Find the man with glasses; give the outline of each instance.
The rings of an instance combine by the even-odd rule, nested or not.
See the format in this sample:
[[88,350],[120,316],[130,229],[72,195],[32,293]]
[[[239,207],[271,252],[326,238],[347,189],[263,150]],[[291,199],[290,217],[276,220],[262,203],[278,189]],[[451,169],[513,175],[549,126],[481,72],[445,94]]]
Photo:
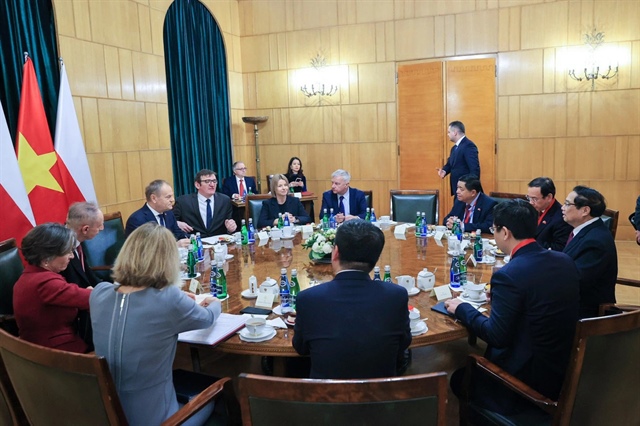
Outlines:
[[606,204],[603,196],[596,190],[583,186],[576,186],[567,196],[562,208],[563,218],[573,229],[569,236],[567,244],[563,251],[573,259],[580,274],[580,318],[597,316],[599,305],[603,303],[616,303],[615,290],[618,268],[616,246],[611,232],[600,218],[606,209]]
[[564,221],[561,208],[562,206],[555,198],[556,189],[553,181],[547,177],[537,177],[528,183],[527,198],[531,204],[538,212],[538,223],[535,237],[539,244],[545,248],[558,251],[562,251],[566,245],[569,234],[571,233],[572,227]]
[[[563,381],[578,316],[579,276],[575,265],[566,254],[542,248],[534,238],[536,230],[538,213],[526,200],[516,199],[497,204],[493,212],[496,243],[499,249],[511,256],[511,260],[491,276],[491,312],[488,318],[473,306],[458,299],[445,300],[445,308],[487,344],[485,357],[503,369],[545,396],[557,401]],[[475,375],[471,378],[472,388],[471,401],[492,411],[507,414],[517,413],[533,407],[515,394],[498,385],[485,375]],[[459,369],[451,377],[451,388],[459,397],[465,369]]]
[[235,232],[237,226],[232,217],[232,207],[230,199],[227,195],[215,191],[218,183],[216,172],[203,168],[196,175],[194,184],[198,192],[178,197],[174,210],[180,229],[187,233],[193,233],[200,232],[202,238]]
[[224,184],[222,188],[222,193],[223,193],[232,199],[243,199],[248,193],[258,194],[259,192],[254,179],[246,176],[247,167],[243,162],[237,161],[232,166],[234,174],[224,180]]

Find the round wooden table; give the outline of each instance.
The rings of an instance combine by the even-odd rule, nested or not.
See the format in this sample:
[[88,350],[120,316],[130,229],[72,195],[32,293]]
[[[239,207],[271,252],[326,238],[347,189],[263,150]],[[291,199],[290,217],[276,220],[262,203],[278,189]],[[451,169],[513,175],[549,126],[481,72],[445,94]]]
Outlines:
[[[309,252],[301,246],[302,238],[300,232],[291,240],[270,241],[262,246],[258,240],[255,244],[243,246],[231,244],[227,247],[234,258],[227,262],[224,267],[227,279],[229,299],[222,302],[223,312],[237,314],[244,307],[254,305],[255,300],[242,298],[240,293],[248,288],[249,276],[255,275],[259,284],[265,280],[267,276],[279,280],[281,267],[287,268],[289,276],[292,268],[297,268],[300,285],[303,292],[312,283],[322,283],[332,279],[333,272],[331,264],[314,264],[308,257]],[[383,272],[385,265],[390,265],[393,278],[400,275],[410,275],[416,277],[419,271],[426,267],[436,275],[436,287],[449,282],[449,266],[452,258],[447,254],[447,243],[443,240],[443,246],[437,245],[433,238],[416,238],[412,230],[408,230],[403,238],[395,237],[392,228],[383,229],[385,236],[385,246],[378,263]],[[410,347],[419,347],[454,340],[468,336],[466,328],[452,318],[430,310],[438,301],[428,292],[421,291],[417,295],[409,297],[409,304],[419,309],[423,318],[427,317],[428,332],[422,335],[414,336]],[[293,328],[286,330],[278,328],[276,337],[268,341],[257,343],[243,342],[236,334],[215,347],[224,352],[241,354],[292,357],[298,356],[291,343]],[[468,273],[475,274],[476,282],[489,282],[493,265],[479,264],[474,268],[469,261]],[[208,270],[203,273],[205,289],[208,289]],[[503,263],[498,258],[496,267]],[[467,249],[466,258],[472,252]]]

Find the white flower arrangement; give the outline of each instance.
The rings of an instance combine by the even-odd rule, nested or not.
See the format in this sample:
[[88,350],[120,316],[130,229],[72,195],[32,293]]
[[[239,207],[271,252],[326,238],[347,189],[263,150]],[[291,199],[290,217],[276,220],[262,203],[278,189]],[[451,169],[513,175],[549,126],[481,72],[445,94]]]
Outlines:
[[310,259],[320,259],[330,255],[333,249],[335,239],[336,229],[329,229],[327,230],[323,230],[317,231],[313,234],[307,240],[302,243],[303,247],[311,250],[309,255]]

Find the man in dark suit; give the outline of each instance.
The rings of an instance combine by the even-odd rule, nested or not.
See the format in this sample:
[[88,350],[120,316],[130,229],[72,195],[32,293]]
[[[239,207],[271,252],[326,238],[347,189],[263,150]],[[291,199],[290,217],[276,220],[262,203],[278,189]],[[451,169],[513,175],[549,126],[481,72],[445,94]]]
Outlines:
[[216,172],[208,169],[202,169],[196,175],[194,182],[197,192],[180,196],[177,200],[173,210],[178,222],[178,226],[184,231],[188,233],[200,232],[202,238],[235,232],[237,226],[232,217],[232,205],[229,197],[216,191],[218,181]]
[[365,219],[367,204],[364,192],[355,188],[349,187],[351,176],[346,170],[338,169],[332,175],[332,189],[323,193],[322,204],[318,220],[322,221],[324,209],[328,212],[333,208],[337,223],[341,223],[344,221],[358,218]]
[[222,193],[233,199],[238,199],[242,198],[249,193],[260,194],[254,179],[246,176],[247,167],[243,162],[238,161],[233,164],[233,175],[225,179],[222,188]]
[[[510,262],[494,273],[491,279],[492,307],[490,317],[486,317],[470,304],[457,299],[450,299],[445,302],[445,308],[479,337],[487,342],[485,357],[500,367],[551,399],[557,400],[563,382],[578,316],[579,278],[578,272],[570,257],[562,253],[542,248],[534,239],[538,213],[526,200],[509,200],[496,206],[494,210],[494,226],[496,243],[502,251],[511,255]],[[490,410],[508,414],[518,412],[528,405],[513,393],[507,391],[485,376],[473,376],[472,381],[472,400]],[[459,397],[464,368],[452,374],[450,386]]]
[[562,215],[562,206],[555,198],[556,189],[553,181],[547,177],[538,177],[528,183],[527,198],[532,205],[538,212],[538,223],[536,235],[536,239],[540,245],[545,248],[558,251],[562,251],[566,245],[569,234],[571,233],[572,227],[565,222]]
[[174,235],[180,246],[186,247],[189,243],[189,239],[187,234],[179,228],[175,217],[172,211],[174,200],[174,196],[173,191],[169,183],[163,180],[153,180],[145,189],[146,203],[138,210],[131,214],[127,221],[125,229],[125,237],[129,235],[138,227],[147,222],[154,222],[169,229]]
[[455,219],[460,219],[464,232],[470,232],[479,229],[484,233],[489,233],[493,220],[493,216],[492,211],[497,202],[483,193],[481,184],[477,176],[471,175],[466,175],[461,177],[457,183],[457,188],[456,193],[457,197],[449,214],[444,218],[443,223],[451,230]]
[[[100,231],[104,229],[104,215],[95,203],[91,202],[79,202],[71,205],[69,209],[65,225],[76,233],[76,241],[74,251],[74,256],[69,262],[67,268],[60,272],[67,282],[75,284],[82,288],[95,287],[101,280],[95,275],[87,261],[81,244],[85,241],[93,239]],[[92,331],[89,311],[80,310],[78,316],[78,333],[87,344],[90,350],[93,350]]]
[[311,378],[328,379],[345,379],[387,377],[396,375],[396,366],[411,342],[411,336],[408,312],[408,293],[403,287],[383,281],[374,281],[368,276],[378,260],[384,245],[384,235],[376,226],[360,219],[344,222],[337,230],[332,257],[332,265],[335,275],[333,280],[299,293],[296,303],[297,313],[293,346],[300,355],[311,355]]
[[459,121],[452,121],[449,125],[447,133],[450,141],[455,144],[452,148],[447,162],[441,169],[437,169],[439,177],[443,178],[450,173],[450,179],[451,195],[455,195],[456,185],[462,175],[472,174],[480,178],[480,166],[477,146],[469,139],[465,136],[465,127],[463,123]]
[[568,195],[562,208],[564,220],[574,228],[563,251],[573,259],[580,273],[580,318],[597,316],[599,305],[603,303],[615,303],[615,287],[617,278],[618,266],[616,246],[611,232],[600,218],[606,208],[604,197],[596,190],[583,186],[576,186]]

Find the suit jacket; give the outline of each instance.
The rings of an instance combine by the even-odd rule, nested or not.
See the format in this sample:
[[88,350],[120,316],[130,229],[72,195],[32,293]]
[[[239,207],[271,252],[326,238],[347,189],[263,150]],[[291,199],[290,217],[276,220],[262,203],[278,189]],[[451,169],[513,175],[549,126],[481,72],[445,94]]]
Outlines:
[[573,259],[580,273],[580,314],[581,318],[597,316],[598,308],[601,303],[615,303],[615,288],[618,270],[617,253],[615,243],[610,231],[600,218],[581,230],[564,248],[564,252]]
[[298,192],[306,192],[307,190],[307,183],[306,178],[304,175],[288,173],[288,174],[284,175],[286,176],[288,181],[291,182],[296,181],[294,180],[299,179],[302,181],[303,185],[302,187],[298,186],[293,187],[293,192],[297,193]]
[[[231,198],[233,194],[238,194],[239,190],[237,182],[234,175],[230,176],[225,179],[222,187],[221,192]],[[245,190],[248,194],[250,187],[252,193],[256,194],[260,193],[254,179],[250,177],[244,176],[244,182]]]
[[20,338],[47,347],[81,353],[87,352],[87,346],[76,330],[76,321],[79,309],[88,310],[91,291],[68,283],[60,274],[32,265],[27,265],[14,287],[13,294],[14,313],[20,333]]
[[[470,232],[479,229],[484,233],[490,233],[490,228],[493,224],[493,209],[497,203],[495,200],[481,192],[474,207],[473,222],[471,222],[464,224],[464,228],[465,232]],[[443,224],[446,224],[449,217],[456,216],[463,222],[466,206],[466,204],[456,199],[451,211],[443,220]]]
[[[366,208],[368,207],[364,192],[358,189],[349,187],[349,204],[350,214],[364,219],[366,215]],[[339,202],[338,195],[329,190],[323,193],[322,204],[319,214],[319,220],[322,222],[323,212],[326,207],[328,213],[332,207],[336,215],[339,210]]]
[[402,355],[411,342],[411,337],[408,313],[408,294],[402,286],[380,281],[373,281],[366,273],[359,271],[345,271],[337,274],[332,281],[310,288],[299,293],[296,301],[297,313],[293,346],[300,355],[311,355],[311,378],[334,379],[369,378],[395,376],[398,357]]
[[[579,276],[577,269],[569,257],[563,253],[543,249],[536,241],[517,250],[509,262],[491,277],[492,307],[490,317],[485,317],[468,303],[461,303],[454,314],[479,337],[487,342],[485,357],[509,373],[520,379],[547,397],[557,400],[565,375],[578,316]],[[489,379],[474,381],[478,402],[494,411],[508,412],[510,407],[516,400],[507,392],[502,393],[499,386]]]
[[450,156],[442,169],[449,175],[450,173],[451,195],[455,195],[458,179],[467,174],[472,174],[480,178],[480,166],[477,146],[469,139],[465,135],[456,149],[455,144],[450,151]]
[[[125,237],[127,237],[138,227],[148,222],[159,223],[153,213],[145,203],[140,209],[136,211],[128,218],[125,229]],[[165,225],[174,235],[177,241],[189,236],[178,227],[176,219],[173,212],[170,210],[165,213]]]
[[282,206],[278,204],[277,199],[274,197],[263,201],[259,219],[257,225],[260,229],[267,226],[273,226],[273,222],[277,218],[279,213],[289,212],[295,216],[298,220],[298,224],[307,224],[311,222],[311,219],[298,198],[292,196],[288,196],[285,202]]
[[538,225],[536,235],[536,239],[540,245],[545,248],[560,251],[564,251],[568,237],[572,230],[572,226],[565,222],[562,215],[561,206],[562,206],[556,199],[553,204],[550,206],[543,219]]
[[224,194],[216,192],[213,197],[214,201],[213,217],[210,225],[207,229],[202,219],[199,208],[197,193],[188,194],[178,197],[173,209],[174,214],[177,220],[185,222],[191,226],[195,232],[200,232],[202,238],[229,233],[225,225],[225,220],[232,218],[232,207],[230,198]]

